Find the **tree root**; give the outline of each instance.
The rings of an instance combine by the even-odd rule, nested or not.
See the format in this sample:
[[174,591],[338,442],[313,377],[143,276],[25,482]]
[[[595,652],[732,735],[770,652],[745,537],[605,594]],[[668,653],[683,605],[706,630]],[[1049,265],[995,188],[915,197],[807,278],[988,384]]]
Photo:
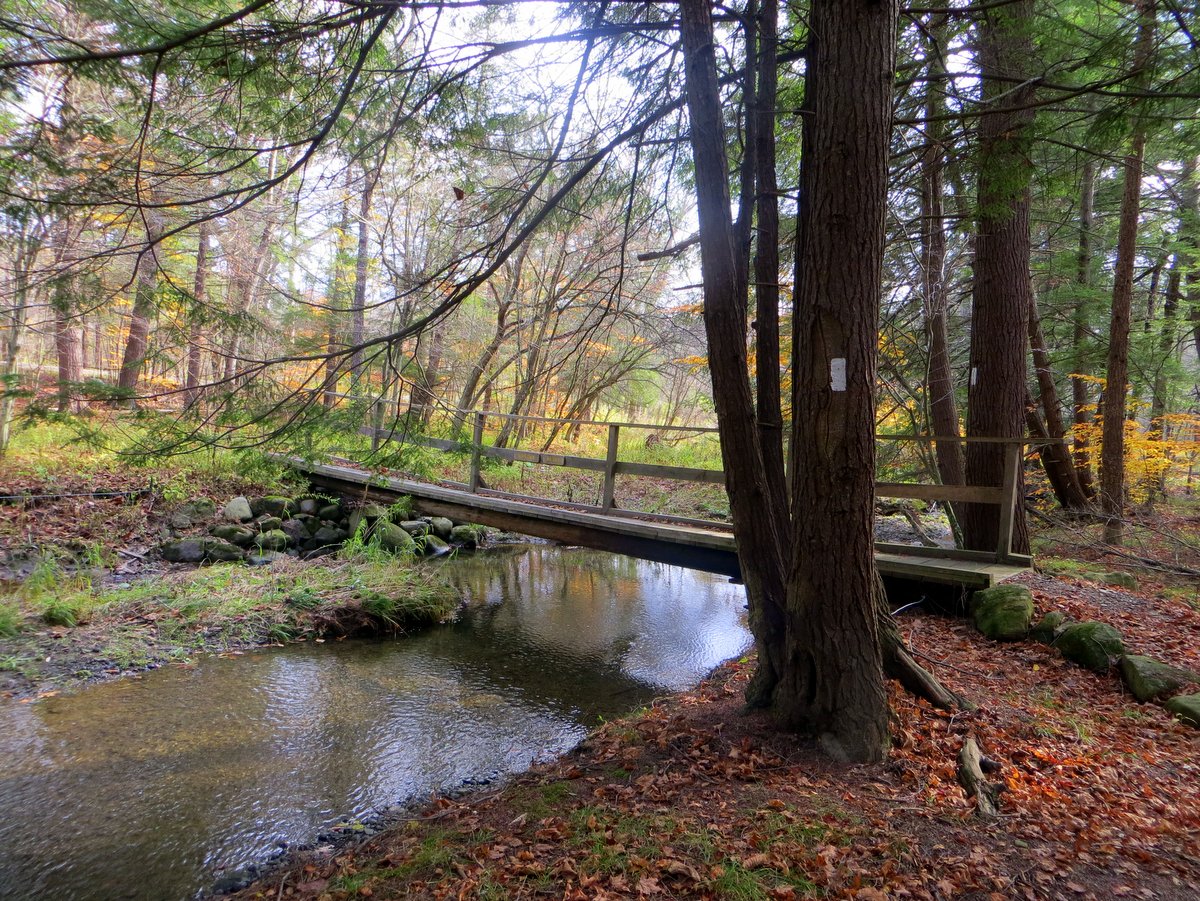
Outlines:
[[988,818],[996,816],[999,812],[999,786],[989,782],[984,775],[984,769],[994,769],[996,765],[983,756],[974,738],[967,738],[958,754],[957,771],[957,778],[969,797],[975,798],[977,816]]
[[975,708],[968,700],[947,688],[934,675],[917,663],[904,642],[895,623],[885,607],[880,607],[879,627],[884,673],[888,678],[897,679],[906,690],[939,708],[949,710]]

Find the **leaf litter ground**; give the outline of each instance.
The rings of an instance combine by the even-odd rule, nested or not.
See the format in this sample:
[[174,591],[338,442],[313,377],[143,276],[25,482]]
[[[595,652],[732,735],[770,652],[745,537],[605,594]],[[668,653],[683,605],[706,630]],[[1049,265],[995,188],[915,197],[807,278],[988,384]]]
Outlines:
[[[965,621],[922,615],[901,618],[906,636],[945,680],[979,705],[969,712],[941,712],[891,686],[894,748],[882,766],[843,766],[823,758],[813,746],[776,732],[764,716],[741,713],[741,695],[753,661],[726,664],[693,692],[663,700],[638,714],[603,726],[571,755],[487,794],[433,801],[420,817],[353,847],[316,849],[241,893],[244,898],[773,898],[1194,899],[1200,896],[1200,732],[1177,723],[1160,706],[1135,703],[1114,673],[1102,677],[1067,663],[1052,649],[1033,642],[1001,645],[987,641]],[[1156,600],[1030,575],[1040,612],[1053,608],[1110,621],[1123,630],[1129,647],[1160,655],[1169,662],[1194,665],[1200,638],[1200,614],[1179,600]],[[982,821],[956,780],[955,756],[969,735],[1001,766],[1002,816]]]

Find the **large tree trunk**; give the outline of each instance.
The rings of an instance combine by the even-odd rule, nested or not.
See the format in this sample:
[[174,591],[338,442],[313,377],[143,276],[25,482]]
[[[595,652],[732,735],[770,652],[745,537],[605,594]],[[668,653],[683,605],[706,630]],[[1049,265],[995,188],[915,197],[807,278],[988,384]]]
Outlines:
[[[1090,501],[1095,494],[1092,472],[1091,453],[1085,430],[1093,420],[1087,377],[1090,373],[1091,366],[1084,349],[1088,331],[1087,304],[1082,296],[1076,302],[1073,314],[1073,341],[1074,371],[1072,378],[1073,421],[1076,427],[1072,448],[1073,462],[1081,488]],[[1092,282],[1092,231],[1093,227],[1096,162],[1089,157],[1084,163],[1081,181],[1081,190],[1076,283],[1080,290],[1081,295],[1090,289]]]
[[1060,403],[1042,328],[1036,301],[1031,291],[1029,299],[1029,338],[1044,417],[1046,437],[1053,443],[1043,444],[1039,450],[1043,466],[1059,504],[1064,510],[1084,510],[1089,504],[1079,482],[1070,451],[1065,441],[1065,432]]
[[[1102,509],[1105,515],[1105,541],[1114,545],[1122,545],[1124,534],[1125,468],[1124,464],[1126,397],[1128,378],[1128,351],[1143,160],[1145,149],[1145,126],[1140,113],[1135,112],[1128,152],[1123,160],[1123,186],[1114,279],[1103,411],[1100,488]],[[1134,56],[1134,81],[1140,85],[1153,48],[1155,17],[1155,0],[1139,0],[1139,27]]]
[[[947,317],[948,303],[945,274],[947,246],[943,205],[944,184],[945,72],[942,58],[946,18],[945,14],[933,14],[927,27],[930,41],[926,95],[927,145],[921,158],[921,279],[929,346],[928,352],[927,393],[931,426],[935,435],[958,438],[960,427],[949,348]],[[957,440],[936,442],[935,449],[938,472],[943,485],[964,485],[962,446]],[[954,513],[961,519],[961,510],[956,507]]]
[[[1025,421],[1027,316],[1033,298],[1030,277],[1030,184],[1032,169],[1028,153],[1031,140],[1033,83],[1024,81],[1033,71],[1032,0],[1019,1],[985,9],[979,40],[979,55],[983,85],[983,114],[980,121],[978,226],[975,255],[968,402],[968,433],[969,437],[1023,439]],[[984,486],[1002,485],[1005,451],[1003,444],[976,442],[966,446],[966,484]],[[964,504],[963,530],[966,548],[993,551],[998,547],[1000,517],[995,504]],[[1023,504],[1016,505],[1011,549],[1027,553],[1029,544]]]
[[184,404],[189,408],[194,405],[199,398],[199,390],[202,355],[203,323],[206,317],[209,223],[205,219],[199,224],[197,237],[198,241],[193,292],[193,306],[189,333],[185,381]]
[[898,1],[814,0],[811,11],[806,77],[811,123],[802,172],[804,225],[798,251],[794,327],[793,529],[787,612],[787,665],[775,697],[775,714],[784,722],[816,733],[835,756],[856,760],[881,760],[889,743],[878,618],[882,587],[874,561],[875,374],[887,190],[887,172]]

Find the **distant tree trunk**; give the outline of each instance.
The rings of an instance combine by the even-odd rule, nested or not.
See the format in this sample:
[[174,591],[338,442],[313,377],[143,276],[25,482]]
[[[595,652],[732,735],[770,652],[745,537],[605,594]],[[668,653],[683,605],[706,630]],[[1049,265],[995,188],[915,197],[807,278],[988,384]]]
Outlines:
[[[1160,441],[1167,440],[1168,430],[1165,418],[1169,410],[1171,379],[1171,367],[1178,362],[1179,346],[1179,314],[1183,301],[1183,273],[1191,275],[1195,262],[1194,256],[1195,220],[1200,193],[1196,181],[1196,159],[1189,158],[1184,161],[1180,182],[1179,223],[1175,237],[1176,248],[1168,274],[1159,342],[1158,368],[1155,376],[1150,414],[1151,436]],[[1156,496],[1165,494],[1165,470],[1151,480],[1147,497],[1147,507],[1151,507]]]
[[[1022,439],[1025,423],[1027,317],[1032,299],[1030,276],[1030,184],[1032,169],[1028,154],[1032,133],[1034,84],[1023,79],[1038,70],[1033,61],[1032,0],[1018,0],[1010,4],[985,8],[979,39],[979,56],[983,86],[983,114],[980,119],[978,218],[975,258],[968,398],[968,436]],[[968,485],[997,486],[1003,483],[1004,445],[992,443],[969,443],[965,457],[966,480]],[[963,527],[966,548],[995,551],[999,536],[999,516],[995,505],[965,504]],[[1023,504],[1018,503],[1014,512],[1013,551],[1028,552],[1029,544]]]
[[503,294],[497,297],[496,326],[492,339],[473,365],[464,383],[453,419],[451,431],[455,435],[463,429],[468,409],[476,402],[480,382],[498,352],[509,332],[508,314],[520,290],[521,277],[528,250],[527,241],[517,252],[515,258],[507,267],[508,277]]
[[185,407],[189,408],[194,405],[199,398],[200,371],[202,359],[201,347],[207,292],[209,222],[205,220],[198,225],[198,242],[193,292],[193,307],[189,332],[184,400]]
[[[358,239],[355,270],[355,282],[353,298],[351,306],[351,346],[356,348],[363,343],[365,332],[365,315],[369,254],[369,222],[373,193],[378,180],[378,168],[373,172],[368,172],[364,166],[363,172],[364,184],[361,195],[358,219]],[[363,351],[357,348],[350,354],[349,367],[352,379],[356,384],[361,375],[360,371],[363,361]]]
[[[1136,110],[1128,151],[1123,160],[1123,185],[1114,278],[1103,410],[1102,441],[1100,482],[1102,507],[1106,520],[1104,536],[1107,543],[1120,546],[1124,538],[1125,468],[1124,464],[1126,397],[1128,378],[1128,354],[1142,171],[1145,148],[1145,124],[1140,113]],[[1140,86],[1153,49],[1155,21],[1155,0],[1138,0],[1139,23],[1133,65],[1133,81]]]
[[[928,80],[926,90],[927,144],[921,159],[921,279],[929,346],[927,393],[932,430],[937,436],[958,437],[960,428],[950,356],[947,320],[948,302],[945,275],[947,245],[943,208],[944,180],[943,175],[944,163],[945,69],[941,56],[947,16],[935,13],[927,25],[929,40]],[[943,485],[964,485],[962,446],[958,441],[938,441],[935,446],[938,473]],[[961,519],[961,510],[955,508],[955,514]]]
[[348,168],[345,191],[342,197],[339,220],[335,235],[335,245],[325,297],[327,329],[326,334],[326,357],[324,363],[323,388],[323,405],[326,410],[333,408],[338,400],[337,383],[341,372],[336,354],[341,345],[340,338],[344,321],[343,300],[346,295],[342,281],[344,274],[347,251],[346,245],[350,224],[350,173]]
[[14,252],[12,280],[13,284],[12,305],[7,311],[8,324],[3,336],[3,356],[0,360],[0,433],[0,457],[6,452],[11,434],[11,425],[16,389],[16,363],[26,326],[29,304],[29,274],[41,244],[23,235]]
[[1084,510],[1089,504],[1079,482],[1070,451],[1065,441],[1065,431],[1059,399],[1035,297],[1031,291],[1028,322],[1029,338],[1044,416],[1045,436],[1055,443],[1043,444],[1039,450],[1043,466],[1059,504],[1064,510]]
[[757,185],[757,234],[754,264],[756,308],[756,409],[766,478],[774,507],[771,516],[782,522],[789,516],[785,471],[780,377],[779,280],[779,223],[775,125],[777,89],[778,0],[762,0],[759,25],[758,82],[754,98],[755,106],[747,116],[755,122],[752,146],[746,149],[747,157],[753,156]]
[[422,426],[427,427],[430,423],[437,404],[437,389],[441,381],[442,375],[441,370],[445,340],[445,322],[440,322],[433,328],[430,350],[424,370],[424,377],[426,392],[425,401],[422,406],[420,420]]
[[55,320],[55,343],[58,378],[58,411],[63,412],[79,412],[79,402],[74,396],[75,388],[82,378],[81,335],[72,307],[72,290],[76,281],[68,274],[63,274],[56,278],[53,301]]
[[[1090,410],[1089,385],[1086,376],[1090,375],[1090,367],[1084,349],[1088,329],[1087,304],[1082,296],[1077,299],[1073,313],[1073,336],[1074,370],[1072,382],[1073,417],[1076,428],[1073,440],[1073,461],[1081,488],[1089,501],[1095,496],[1089,443],[1084,428],[1094,420]],[[1097,163],[1090,157],[1085,160],[1082,173],[1079,226],[1079,244],[1076,281],[1081,294],[1090,289],[1092,284],[1092,234],[1094,215],[1095,172]]]
[[243,344],[245,337],[244,319],[252,308],[261,282],[265,274],[266,264],[274,224],[269,221],[263,228],[250,260],[250,265],[242,277],[233,281],[238,290],[230,292],[235,298],[233,311],[237,318],[230,338],[224,366],[224,378],[229,381],[235,377],[243,352]]
[[146,226],[146,247],[140,252],[136,269],[135,298],[130,318],[129,330],[118,380],[118,387],[131,393],[135,391],[141,371],[147,355],[149,343],[150,319],[155,310],[155,298],[159,273],[158,246],[163,230],[163,214],[156,209],[144,209],[142,213]]

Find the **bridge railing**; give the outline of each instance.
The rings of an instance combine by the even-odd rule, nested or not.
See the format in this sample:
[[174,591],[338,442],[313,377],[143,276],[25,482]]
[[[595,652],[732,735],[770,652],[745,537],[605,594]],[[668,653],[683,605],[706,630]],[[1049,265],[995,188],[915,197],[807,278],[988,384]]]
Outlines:
[[[370,438],[374,451],[383,443],[397,441],[445,451],[469,451],[468,481],[455,484],[474,493],[488,491],[483,466],[484,458],[561,467],[594,473],[600,477],[599,506],[524,496],[528,498],[611,515],[616,509],[616,482],[621,475],[724,486],[724,470],[620,460],[620,444],[623,431],[640,430],[656,433],[717,434],[717,427],[651,424],[631,422],[569,419],[509,414],[493,411],[453,411],[471,422],[472,434],[469,444],[459,440],[433,437],[388,426],[386,407],[394,403],[386,399],[356,397],[371,403],[371,423],[359,431]],[[1020,490],[1024,446],[1048,444],[1045,439],[1014,439],[951,436],[877,435],[877,441],[925,443],[951,442],[1003,445],[1002,484],[993,486],[955,485],[902,482],[876,482],[875,495],[882,498],[909,499],[956,504],[985,504],[997,507],[997,542],[994,552],[913,545],[879,541],[875,547],[881,552],[1021,565],[1030,565],[1031,557],[1013,552],[1013,533],[1017,504],[1023,502]],[[590,426],[607,430],[605,458],[565,454],[515,447],[497,447],[486,444],[487,423],[507,421],[569,427]],[[727,525],[713,521],[625,510],[647,517],[702,526]]]

